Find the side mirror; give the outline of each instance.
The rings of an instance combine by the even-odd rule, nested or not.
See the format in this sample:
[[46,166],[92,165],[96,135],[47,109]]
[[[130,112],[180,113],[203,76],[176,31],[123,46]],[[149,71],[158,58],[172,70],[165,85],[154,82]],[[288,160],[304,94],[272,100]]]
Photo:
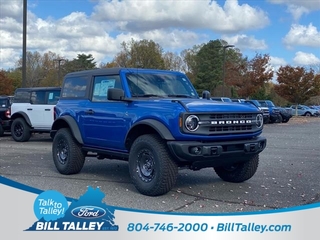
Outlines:
[[206,90],[202,92],[202,98],[205,99],[210,100],[211,99],[211,95],[209,91]]
[[107,92],[108,100],[117,100],[119,101],[124,99],[124,91],[122,89],[116,88],[109,88]]

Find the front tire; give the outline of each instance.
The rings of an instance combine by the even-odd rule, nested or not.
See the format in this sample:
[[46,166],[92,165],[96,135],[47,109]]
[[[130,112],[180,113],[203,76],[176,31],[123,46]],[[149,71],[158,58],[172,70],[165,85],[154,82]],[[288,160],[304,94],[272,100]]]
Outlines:
[[175,184],[178,173],[178,167],[171,157],[168,149],[164,140],[157,135],[153,135],[142,135],[135,140],[131,148],[129,156],[129,172],[134,185],[138,191],[142,194],[150,196],[157,196],[162,195],[170,191]]
[[214,169],[218,176],[223,180],[229,182],[238,183],[243,182],[251,178],[256,172],[258,167],[259,161],[259,154],[252,156],[250,160],[249,161],[237,163],[230,166],[224,167],[215,167]]
[[21,118],[17,118],[13,120],[11,127],[11,134],[13,139],[17,142],[25,142],[29,140],[31,136],[30,126],[26,123],[25,119]]
[[81,145],[76,141],[71,132],[69,128],[63,128],[58,130],[54,137],[52,147],[53,160],[56,167],[59,172],[66,175],[75,174],[80,172],[84,164],[85,159],[85,155],[81,148]]

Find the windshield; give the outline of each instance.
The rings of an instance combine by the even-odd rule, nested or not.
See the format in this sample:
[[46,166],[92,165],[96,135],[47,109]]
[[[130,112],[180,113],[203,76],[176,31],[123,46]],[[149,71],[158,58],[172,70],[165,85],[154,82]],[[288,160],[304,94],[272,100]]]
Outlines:
[[268,106],[273,107],[274,107],[276,106],[272,103],[274,102],[268,101],[267,101]]
[[130,73],[126,74],[128,84],[132,97],[179,97],[198,98],[197,93],[189,81],[185,76],[173,73],[144,73],[141,72],[137,73]]
[[8,107],[8,100],[6,99],[0,99],[0,107],[4,107],[2,108],[7,107]]

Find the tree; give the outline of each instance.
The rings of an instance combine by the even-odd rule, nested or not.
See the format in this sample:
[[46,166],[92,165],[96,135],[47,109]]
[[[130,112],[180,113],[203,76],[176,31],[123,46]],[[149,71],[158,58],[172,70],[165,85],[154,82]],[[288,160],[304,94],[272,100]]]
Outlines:
[[182,57],[172,52],[167,52],[163,54],[164,64],[165,69],[175,70],[178,71],[182,71],[183,69],[183,62]]
[[197,71],[197,60],[196,58],[197,54],[201,48],[203,46],[201,45],[194,45],[193,48],[184,50],[180,54],[183,60],[183,63],[182,70],[188,77],[191,81],[193,83],[197,82],[196,81]]
[[[235,65],[239,60],[239,55],[237,49],[229,48],[230,46],[226,41],[222,40],[211,40],[206,44],[202,45],[196,55],[195,60],[196,63],[194,64],[195,68],[194,72],[196,73],[195,85],[199,92],[201,92],[204,90],[208,90],[212,93],[216,92],[217,87],[224,85],[227,75],[223,74],[229,71],[228,67],[230,62],[233,62]],[[226,95],[230,95],[229,93]],[[227,91],[230,92],[230,90]]]
[[13,80],[9,77],[7,75],[5,71],[3,70],[1,70],[0,73],[0,95],[12,95],[14,91],[13,86]]
[[113,61],[114,62],[118,63],[118,65],[123,67],[144,68],[161,69],[165,69],[165,65],[163,57],[162,58],[163,51],[162,47],[158,44],[151,40],[150,41],[146,40],[136,41],[132,39],[129,43],[123,42],[121,45],[122,49],[116,56]]
[[95,60],[92,55],[93,54],[87,54],[89,55],[83,54],[78,54],[77,57],[70,61],[71,60],[65,59],[65,60],[63,64],[63,69],[62,67],[61,72],[63,72],[63,76],[64,75],[70,72],[85,70],[94,69],[96,68],[96,62],[93,61]]
[[314,75],[314,70],[307,71],[304,67],[293,67],[286,65],[288,66],[281,66],[277,72],[277,80],[279,84],[275,84],[275,92],[284,98],[292,103],[297,104],[302,104],[311,97],[320,94],[320,75]]
[[236,88],[237,93],[240,97],[244,98],[261,97],[265,97],[266,93],[265,88],[267,83],[272,79],[273,75],[273,71],[269,65],[270,57],[266,54],[263,55],[259,54],[255,54],[257,55],[253,58],[249,62],[247,58],[243,58],[240,63],[234,65],[229,67],[230,69],[227,74],[228,83]]

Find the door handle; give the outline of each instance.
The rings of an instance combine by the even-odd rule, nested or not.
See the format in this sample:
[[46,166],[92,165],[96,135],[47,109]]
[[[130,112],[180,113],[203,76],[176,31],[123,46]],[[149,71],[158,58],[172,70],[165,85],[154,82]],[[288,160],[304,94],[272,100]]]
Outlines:
[[30,111],[34,109],[31,108],[26,109]]
[[94,114],[95,112],[91,109],[84,112],[87,114]]
[[51,111],[51,109],[45,109],[45,111]]

